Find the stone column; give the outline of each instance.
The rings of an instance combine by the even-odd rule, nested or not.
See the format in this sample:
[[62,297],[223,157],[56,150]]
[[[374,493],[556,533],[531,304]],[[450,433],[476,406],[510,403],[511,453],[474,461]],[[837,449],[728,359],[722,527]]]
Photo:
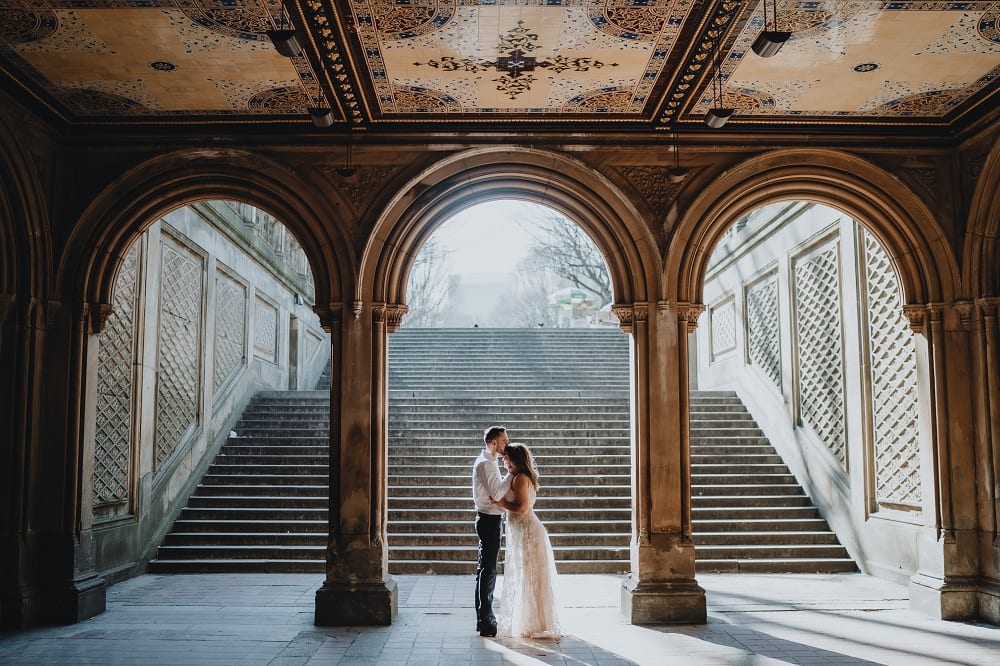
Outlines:
[[980,570],[984,580],[979,589],[978,618],[996,624],[1000,624],[1000,517],[1000,413],[1000,314],[1000,297],[977,299],[972,343],[973,363],[972,383],[975,388],[975,455],[977,474],[977,500],[979,508],[980,550],[984,557]]
[[316,594],[315,624],[323,626],[363,625],[389,625],[398,610],[396,582],[388,574],[385,518],[387,429],[384,425],[384,394],[387,384],[385,305],[364,304],[356,301],[349,311],[342,303],[316,308],[323,326],[331,335],[330,485],[329,524],[326,580]]
[[82,419],[84,400],[84,371],[87,361],[87,347],[92,328],[100,325],[101,319],[85,304],[73,309],[58,302],[33,300],[26,310],[23,344],[14,352],[20,356],[22,391],[18,397],[22,418],[15,426],[22,456],[13,467],[18,478],[12,491],[20,491],[14,501],[21,503],[20,519],[12,531],[13,550],[3,558],[12,560],[17,589],[5,589],[4,623],[9,626],[77,622],[105,611],[105,581],[96,574],[90,498],[93,460],[84,456]]
[[688,335],[704,306],[675,302],[659,302],[651,309],[648,303],[613,307],[622,328],[633,335],[632,373],[633,381],[633,532],[631,544],[631,573],[622,588],[622,611],[633,624],[704,623],[706,619],[705,592],[695,581],[695,555],[691,532],[691,512]]
[[925,306],[906,306],[905,311],[915,333],[919,377],[927,390],[922,392],[920,406],[921,456],[924,525],[918,541],[918,571],[910,580],[910,607],[919,612],[943,619],[957,620],[976,617],[979,561],[976,501],[976,469],[973,428],[970,336],[971,302],[936,303]]

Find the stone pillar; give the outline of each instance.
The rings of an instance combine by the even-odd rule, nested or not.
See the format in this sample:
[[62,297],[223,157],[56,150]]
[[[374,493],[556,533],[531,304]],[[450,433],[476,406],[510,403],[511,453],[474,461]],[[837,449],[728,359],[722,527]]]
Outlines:
[[918,541],[918,571],[910,580],[910,607],[919,612],[943,619],[956,620],[976,617],[979,562],[976,499],[977,463],[975,459],[971,383],[972,359],[969,330],[972,312],[972,303],[960,302],[951,304],[936,303],[925,306],[908,306],[904,309],[916,336],[918,371],[926,391],[922,392],[920,405],[921,457],[924,526]]
[[1000,321],[1000,297],[978,299],[976,303],[972,341],[973,367],[972,381],[975,391],[976,430],[975,451],[977,478],[977,500],[979,509],[980,551],[983,555],[980,572],[984,579],[980,585],[978,603],[978,618],[996,624],[1000,624],[1000,517],[1000,423]]
[[4,566],[12,565],[14,581],[5,581],[3,609],[5,626],[26,626],[38,624],[77,622],[105,611],[105,581],[96,574],[90,497],[93,460],[84,456],[82,419],[87,345],[92,327],[101,321],[87,305],[71,309],[56,301],[32,301],[26,310],[23,344],[14,353],[21,355],[19,380],[24,388],[18,397],[21,418],[15,426],[16,440],[24,443],[18,450],[23,457],[12,466],[16,480],[11,489],[13,501],[21,504],[20,519],[11,531],[11,551],[4,554]]
[[342,303],[316,309],[323,326],[331,336],[330,493],[326,580],[316,594],[315,624],[322,626],[363,625],[389,625],[397,611],[397,584],[388,574],[385,515],[387,431],[384,421],[387,378],[386,350],[387,334],[385,304],[367,305],[356,301],[349,311]]
[[702,623],[706,622],[706,602],[704,590],[695,581],[695,555],[691,532],[691,512],[688,335],[704,306],[675,302],[656,303],[652,314],[648,303],[613,307],[622,328],[633,336],[632,372],[633,380],[633,531],[631,545],[631,573],[622,588],[622,611],[633,624]]

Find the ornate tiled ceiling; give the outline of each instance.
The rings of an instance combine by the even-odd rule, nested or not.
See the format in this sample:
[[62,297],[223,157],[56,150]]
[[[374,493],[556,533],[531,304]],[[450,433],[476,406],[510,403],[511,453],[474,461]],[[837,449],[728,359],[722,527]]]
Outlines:
[[792,34],[780,52],[771,58],[758,57],[749,47],[764,27],[763,2],[705,0],[288,0],[287,15],[303,48],[302,57],[286,58],[276,52],[265,32],[281,25],[283,10],[278,0],[0,0],[0,65],[6,75],[4,86],[19,89],[73,125],[251,123],[313,130],[307,108],[330,105],[337,127],[360,129],[410,129],[508,127],[605,127],[626,130],[700,125],[712,106],[735,107],[731,126],[760,127],[954,127],[1000,107],[1000,2],[893,2],[777,1],[777,28]]

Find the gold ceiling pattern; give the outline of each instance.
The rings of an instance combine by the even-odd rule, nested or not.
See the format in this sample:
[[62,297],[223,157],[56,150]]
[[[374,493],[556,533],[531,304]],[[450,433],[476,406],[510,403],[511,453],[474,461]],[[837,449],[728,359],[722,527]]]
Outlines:
[[[357,128],[481,128],[485,122],[561,127],[602,122],[615,129],[697,127],[713,106],[737,109],[731,123],[747,127],[793,125],[874,127],[953,126],[1000,107],[1000,2],[877,2],[777,0],[777,29],[792,32],[779,54],[765,59],[750,48],[765,26],[762,2],[727,0],[288,0],[284,11],[279,0],[0,0],[0,66],[5,84],[75,125],[254,122],[311,129],[308,107],[330,106],[336,126]],[[266,32],[282,25],[285,12],[305,53],[291,59],[277,54]]]

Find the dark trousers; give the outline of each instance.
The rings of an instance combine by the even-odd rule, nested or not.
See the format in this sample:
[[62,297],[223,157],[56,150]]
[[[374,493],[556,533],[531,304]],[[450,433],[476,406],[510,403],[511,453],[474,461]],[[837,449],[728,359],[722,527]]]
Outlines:
[[476,525],[476,531],[479,538],[479,542],[476,577],[476,583],[475,604],[477,616],[477,627],[484,625],[493,625],[496,621],[492,605],[494,596],[501,536],[501,516],[481,513],[477,512]]

